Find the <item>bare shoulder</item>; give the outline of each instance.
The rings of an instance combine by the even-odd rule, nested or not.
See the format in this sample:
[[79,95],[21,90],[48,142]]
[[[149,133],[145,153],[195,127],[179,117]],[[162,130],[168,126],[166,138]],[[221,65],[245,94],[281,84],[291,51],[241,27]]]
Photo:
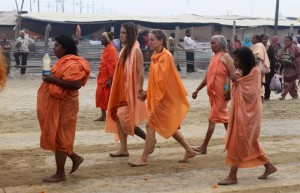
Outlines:
[[230,57],[229,53],[225,53],[220,57],[222,58],[220,58],[222,62],[226,62],[225,63],[233,60],[231,56]]

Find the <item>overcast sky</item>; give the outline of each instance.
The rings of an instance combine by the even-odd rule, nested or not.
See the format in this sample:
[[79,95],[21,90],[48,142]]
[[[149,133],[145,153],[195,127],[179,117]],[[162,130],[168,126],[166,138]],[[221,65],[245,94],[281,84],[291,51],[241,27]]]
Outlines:
[[[25,0],[24,3],[23,10],[30,11],[30,1],[31,3],[32,12],[38,12],[38,1],[40,2],[40,12],[62,12],[62,3],[58,2],[64,2],[64,12],[71,13],[73,12],[78,13],[114,13],[123,14],[146,15],[154,15],[161,16],[165,15],[192,14],[192,13],[202,15],[238,15],[260,17],[269,17],[274,18],[275,14],[275,10],[276,0],[105,0],[107,1],[102,0]],[[288,17],[300,17],[300,0],[280,0],[280,15]],[[16,10],[16,5],[15,0],[0,0],[0,11],[5,11]],[[22,0],[17,0],[20,8]]]

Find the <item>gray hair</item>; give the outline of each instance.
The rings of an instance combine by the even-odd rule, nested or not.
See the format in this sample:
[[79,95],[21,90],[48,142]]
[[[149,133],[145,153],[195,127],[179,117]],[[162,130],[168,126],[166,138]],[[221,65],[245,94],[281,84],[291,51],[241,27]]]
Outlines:
[[212,40],[214,38],[218,40],[220,42],[221,46],[221,50],[226,51],[227,49],[227,41],[225,37],[221,35],[214,35],[213,37],[212,35]]

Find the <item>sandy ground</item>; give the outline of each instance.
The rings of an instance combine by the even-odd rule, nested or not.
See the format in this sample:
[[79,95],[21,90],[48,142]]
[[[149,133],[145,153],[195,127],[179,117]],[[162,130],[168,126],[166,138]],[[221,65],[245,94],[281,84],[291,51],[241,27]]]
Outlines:
[[[96,79],[90,79],[85,87],[80,90],[80,106],[75,143],[75,151],[85,158],[84,162],[76,173],[67,176],[67,181],[53,184],[42,183],[42,178],[54,173],[55,169],[54,157],[52,152],[40,149],[39,144],[40,133],[36,113],[36,93],[41,81],[40,75],[31,75],[24,77],[16,76],[9,78],[5,89],[0,95],[0,193],[29,193],[76,192],[80,193],[91,192],[209,192],[217,193],[232,192],[246,193],[287,192],[291,193],[300,192],[300,128],[300,101],[292,100],[278,101],[279,96],[272,92],[271,100],[263,104],[262,126],[260,142],[270,159],[278,168],[278,172],[266,180],[258,180],[257,177],[264,171],[263,167],[248,169],[240,169],[238,174],[239,184],[230,186],[218,186],[217,182],[227,176],[229,169],[225,162],[224,143],[225,130],[222,125],[217,125],[215,132],[209,145],[208,154],[196,156],[187,163],[181,164],[176,162],[185,154],[183,148],[172,139],[166,140],[157,135],[158,141],[154,152],[150,157],[148,167],[132,168],[127,166],[127,162],[136,159],[143,151],[143,141],[136,137],[129,137],[130,158],[110,158],[108,153],[118,149],[119,144],[114,142],[112,135],[103,133],[104,123],[92,121],[100,115],[100,110],[95,108],[94,97],[96,86]],[[198,146],[203,139],[207,128],[207,118],[209,110],[208,98],[204,89],[199,95],[197,100],[192,100],[191,96],[187,96],[191,104],[191,108],[182,126],[182,131],[191,146]],[[181,77],[190,95],[198,84],[203,76],[202,72],[195,73],[188,76],[185,72],[181,72]],[[66,168],[67,172],[71,169],[71,161],[67,160]]]

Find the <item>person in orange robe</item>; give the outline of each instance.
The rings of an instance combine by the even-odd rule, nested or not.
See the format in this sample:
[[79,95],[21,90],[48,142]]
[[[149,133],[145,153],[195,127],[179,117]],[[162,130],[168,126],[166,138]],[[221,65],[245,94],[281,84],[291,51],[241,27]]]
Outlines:
[[147,131],[147,135],[145,143],[145,147],[142,156],[138,159],[132,162],[128,162],[129,165],[135,167],[144,166],[148,166],[148,155],[153,151],[155,143],[155,132],[156,132],[166,139],[170,138],[171,136],[182,145],[186,152],[183,159],[178,162],[185,162],[190,158],[196,156],[196,152],[191,148],[179,130],[180,126],[189,109],[189,104],[186,97],[187,93],[180,78],[174,63],[172,54],[167,49],[167,37],[164,31],[158,29],[150,31],[149,46],[154,52],[151,58],[150,70],[149,74],[147,94],[143,93],[144,96],[141,99],[147,98],[148,120],[146,127]]
[[6,64],[4,56],[0,51],[0,91],[2,91],[6,83]]
[[272,173],[276,172],[277,168],[270,163],[266,155],[258,143],[258,138],[260,133],[261,123],[261,115],[262,107],[260,94],[261,82],[261,73],[255,62],[254,56],[251,50],[245,46],[243,48],[235,50],[233,53],[235,66],[236,66],[238,75],[236,81],[232,83],[232,87],[231,91],[232,97],[229,123],[225,141],[227,154],[226,160],[228,165],[231,165],[231,169],[228,177],[219,183],[219,185],[228,185],[237,183],[237,174],[238,168],[250,168],[262,165],[265,165],[265,172],[257,178],[261,179],[265,179]]
[[102,54],[97,81],[96,100],[96,107],[100,107],[102,114],[103,115],[94,121],[105,121],[106,117],[106,113],[110,92],[110,90],[117,60],[117,52],[115,48],[112,44],[113,37],[114,33],[112,32],[104,32],[101,37],[101,44],[105,46],[105,47]]
[[207,93],[209,97],[209,100],[211,107],[208,120],[209,122],[207,133],[202,145],[193,149],[203,154],[207,154],[207,147],[211,137],[214,131],[216,123],[224,123],[225,129],[227,128],[229,116],[228,111],[227,104],[230,99],[230,94],[229,89],[224,90],[224,86],[227,78],[228,79],[234,80],[234,76],[235,68],[233,62],[233,60],[227,51],[227,42],[224,36],[218,35],[211,37],[211,48],[214,53],[214,55],[211,60],[208,67],[207,74],[192,95],[193,99],[196,99],[198,93],[203,87],[207,86]]
[[43,179],[44,182],[56,182],[66,180],[65,170],[64,169],[67,156],[72,160],[73,164],[70,174],[76,171],[81,163],[83,162],[83,157],[76,154],[73,150],[78,110],[79,110],[78,89],[85,85],[88,79],[90,72],[90,65],[84,58],[77,56],[77,48],[73,39],[65,35],[60,35],[55,38],[55,42],[53,50],[55,54],[59,59],[51,69],[52,75],[42,75],[43,81],[37,93],[37,115],[41,130],[40,147],[46,150],[52,150],[55,154],[56,165],[57,169],[54,175]]
[[115,139],[120,141],[120,149],[115,153],[110,153],[110,157],[125,157],[129,156],[127,145],[127,135],[135,135],[136,125],[146,120],[147,118],[147,111],[145,102],[141,101],[138,97],[143,92],[144,74],[143,56],[137,41],[137,26],[131,22],[121,24],[120,40],[125,45],[120,54],[114,74],[110,97],[109,98],[107,113],[105,127],[105,132],[115,134]]

